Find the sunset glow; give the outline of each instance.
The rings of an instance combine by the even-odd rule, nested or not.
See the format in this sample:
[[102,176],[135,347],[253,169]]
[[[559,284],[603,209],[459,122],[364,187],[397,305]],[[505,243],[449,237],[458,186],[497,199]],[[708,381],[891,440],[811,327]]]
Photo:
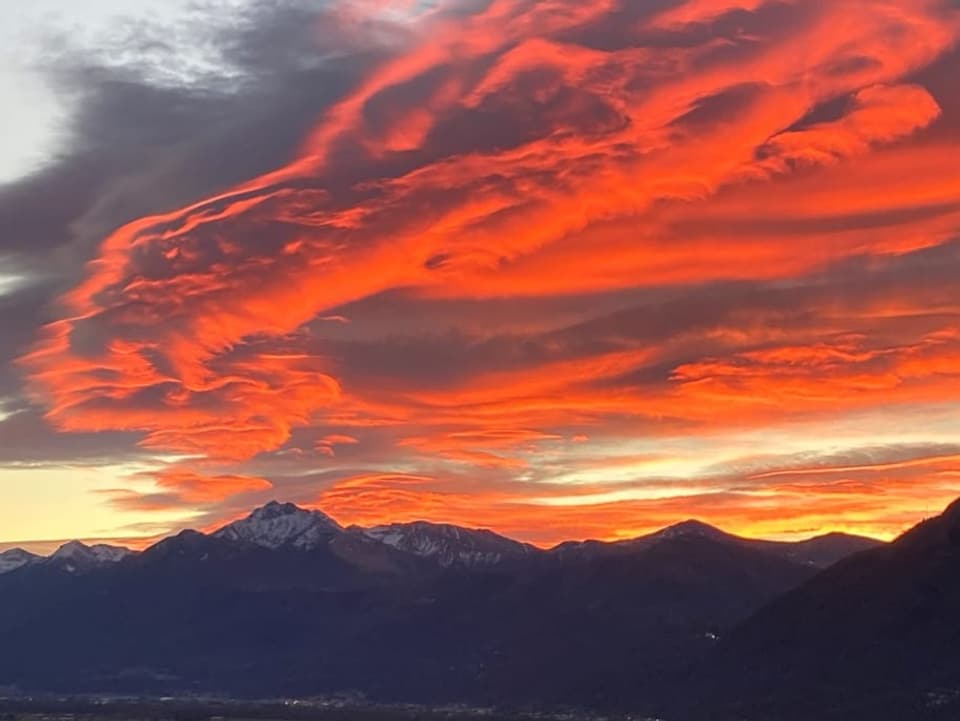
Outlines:
[[[77,483],[98,514],[80,525],[62,508],[34,528],[0,518],[0,543],[81,536],[143,542],[186,525],[209,529],[272,497],[322,509],[345,525],[425,519],[488,528],[544,546],[575,538],[625,539],[693,516],[748,537],[797,538],[837,530],[888,538],[946,505],[960,490],[960,6],[950,0],[492,0],[488,2],[344,2],[311,11],[315,62],[351,65],[326,87],[303,85],[297,92],[328,98],[303,121],[294,155],[276,151],[263,171],[232,182],[209,181],[158,149],[151,167],[128,167],[64,222],[76,235],[42,257],[27,236],[48,232],[42,224],[2,223],[0,247],[0,319],[35,318],[9,345],[0,382],[0,479],[22,496],[57,503],[38,479],[82,467]],[[181,142],[208,167],[236,160],[200,148],[216,134],[197,126]],[[32,179],[0,187],[0,214],[16,210]],[[53,283],[46,258],[78,257]],[[258,122],[269,128],[273,112],[260,102]]]

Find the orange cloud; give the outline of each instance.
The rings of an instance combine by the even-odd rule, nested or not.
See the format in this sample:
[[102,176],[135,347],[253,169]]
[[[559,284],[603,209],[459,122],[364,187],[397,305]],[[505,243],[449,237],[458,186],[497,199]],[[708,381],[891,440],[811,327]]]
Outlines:
[[[822,484],[807,483],[709,494],[679,493],[672,498],[649,500],[620,500],[613,502],[546,506],[530,502],[529,489],[486,484],[477,488],[461,480],[397,474],[369,474],[345,479],[322,493],[315,504],[342,522],[366,525],[396,521],[430,520],[474,527],[481,526],[546,547],[571,539],[615,540],[635,537],[692,516],[753,537],[805,538],[827,528],[890,538],[909,528],[920,517],[933,513],[956,493],[937,480],[915,480],[891,489],[849,482]],[[570,494],[571,489],[539,488],[539,494]],[[579,489],[585,495],[596,489]]]
[[265,479],[246,475],[205,473],[180,465],[136,473],[131,479],[139,483],[145,482],[151,484],[151,490],[143,492],[130,489],[116,489],[104,491],[113,505],[128,509],[166,511],[178,509],[213,505],[239,495],[271,491],[273,483]]
[[[713,479],[717,492],[680,498],[590,505],[589,516],[529,502],[528,475],[548,466],[562,472],[564,439],[639,443],[662,438],[695,449],[719,434],[956,401],[960,315],[950,277],[937,275],[936,252],[953,263],[960,226],[960,171],[943,159],[958,155],[957,139],[936,130],[960,123],[917,75],[951,51],[960,37],[960,10],[947,0],[859,0],[841,3],[686,0],[655,11],[640,3],[496,0],[472,12],[375,2],[340,8],[362,43],[364,24],[399,12],[418,16],[393,28],[392,53],[321,116],[290,164],[184,208],[137,220],[105,238],[82,283],[60,298],[58,319],[46,327],[21,363],[51,425],[64,432],[134,431],[152,452],[187,455],[237,469],[215,479],[180,472],[157,478],[158,485],[196,507],[267,487],[251,469],[289,446],[350,475],[320,499],[356,519],[372,518],[388,507],[403,517],[443,510],[451,520],[474,523],[485,514],[541,542],[564,533],[618,535],[655,525],[668,513],[718,515],[741,528],[787,532],[764,496],[731,490],[730,479]],[[814,485],[794,499],[795,486],[780,489],[797,521],[814,526],[836,513],[856,524],[881,512],[872,494]],[[505,300],[540,316],[525,335],[481,324],[445,337],[440,310],[455,303],[496,304]],[[580,324],[560,324],[553,309],[578,300]],[[379,471],[359,474],[334,452],[342,445],[357,446],[342,454]],[[463,490],[433,483],[453,467]],[[888,532],[900,522],[885,516],[874,525]],[[940,498],[939,484],[916,489]]]

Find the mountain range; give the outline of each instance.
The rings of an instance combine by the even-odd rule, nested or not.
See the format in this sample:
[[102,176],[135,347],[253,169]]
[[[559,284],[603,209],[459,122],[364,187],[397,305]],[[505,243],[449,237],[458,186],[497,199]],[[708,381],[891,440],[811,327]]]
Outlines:
[[[389,524],[365,528],[358,526],[344,527],[321,511],[302,509],[293,504],[274,501],[252,511],[247,517],[229,524],[210,534],[214,538],[276,550],[280,549],[310,551],[346,536],[356,539],[372,540],[411,555],[432,560],[441,567],[470,567],[493,566],[510,560],[544,558],[551,555],[568,560],[632,553],[673,537],[696,536],[722,543],[760,550],[812,567],[824,568],[855,552],[880,545],[876,539],[841,533],[831,533],[797,542],[781,542],[738,537],[696,520],[685,521],[645,536],[617,542],[588,541],[563,543],[548,551],[514,540],[485,529],[470,529],[452,525],[421,521]],[[69,541],[48,558],[17,548],[0,553],[0,575],[35,564],[59,565],[70,573],[81,572],[118,562],[137,553],[127,548],[104,544],[89,546],[79,541]]]
[[273,502],[209,535],[188,530],[139,552],[69,543],[47,559],[15,550],[0,555],[0,687],[17,692],[177,694],[199,692],[258,697],[309,696],[349,692],[380,701],[547,707],[619,708],[674,719],[946,719],[960,708],[960,605],[960,505],[889,544],[837,533],[792,544],[741,538],[694,520],[646,536],[612,543],[572,542],[544,550],[486,531],[423,522],[347,529],[320,511]]

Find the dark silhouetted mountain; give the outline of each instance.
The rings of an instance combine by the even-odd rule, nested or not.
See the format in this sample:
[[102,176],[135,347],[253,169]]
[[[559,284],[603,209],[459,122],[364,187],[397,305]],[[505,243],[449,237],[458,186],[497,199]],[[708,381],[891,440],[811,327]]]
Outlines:
[[622,541],[607,543],[597,541],[569,542],[557,546],[552,552],[565,558],[586,557],[627,553],[656,544],[664,540],[680,537],[699,537],[722,543],[763,551],[796,562],[818,568],[825,568],[854,553],[883,545],[880,541],[870,538],[840,533],[832,533],[796,542],[785,542],[746,538],[727,533],[715,527],[696,520],[688,520],[645,536]]
[[632,552],[581,559],[550,558],[499,585],[469,576],[456,598],[438,606],[460,622],[441,625],[447,634],[456,629],[457,646],[477,650],[474,675],[478,688],[465,687],[464,694],[482,690],[480,701],[545,701],[601,708],[623,705],[640,706],[678,669],[713,649],[717,639],[766,601],[810,577],[815,570],[765,553],[696,536],[677,536]]
[[[808,579],[816,569],[709,533],[665,532],[656,540],[596,555],[547,553],[488,532],[421,523],[366,529],[344,529],[320,512],[272,503],[210,535],[186,531],[135,555],[124,555],[75,574],[56,564],[39,563],[0,577],[0,684],[29,690],[170,693],[202,691],[259,696],[302,695],[355,691],[383,700],[609,705],[638,703],[672,673],[714,648],[716,639],[774,597]],[[78,559],[86,555],[78,545],[61,556]]]
[[558,557],[569,560],[578,559],[592,559],[605,556],[628,555],[666,540],[684,537],[698,537],[730,544],[738,544],[745,540],[722,531],[708,524],[694,520],[689,520],[668,527],[651,534],[621,541],[607,542],[592,540],[563,542],[549,551]]
[[730,718],[832,719],[881,721],[907,719],[960,719],[960,500],[948,508],[942,516],[925,521],[889,545],[851,556],[769,604],[733,633],[710,665],[728,670],[714,682],[706,705],[730,709]]
[[826,568],[856,553],[880,547],[885,545],[876,539],[843,533],[829,533],[806,540],[790,543],[766,542],[773,545],[767,549],[789,559],[808,564],[820,568]]
[[374,699],[432,703],[466,701],[480,704],[621,707],[654,712],[690,666],[715,653],[718,642],[763,606],[817,574],[817,566],[859,543],[835,536],[794,545],[742,539],[693,520],[629,542],[564,544],[548,553],[487,531],[424,523],[396,524],[372,529],[342,527],[323,513],[272,502],[211,535],[188,530],[135,554],[70,544],[49,559],[0,576],[0,685],[29,691],[161,694],[204,692],[263,697],[358,692]]

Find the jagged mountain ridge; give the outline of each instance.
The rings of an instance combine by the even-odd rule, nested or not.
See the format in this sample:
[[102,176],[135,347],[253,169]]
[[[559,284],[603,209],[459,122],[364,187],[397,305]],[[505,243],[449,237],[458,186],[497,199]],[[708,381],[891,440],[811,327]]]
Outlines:
[[372,528],[344,528],[321,512],[273,502],[211,534],[185,531],[138,553],[68,543],[53,556],[0,576],[0,648],[0,685],[31,692],[167,694],[210,692],[272,696],[327,694],[358,690],[376,700],[445,703],[573,705],[598,708],[623,703],[655,713],[663,691],[691,663],[708,656],[727,634],[764,605],[814,576],[819,570],[699,522],[685,522],[630,542],[567,544],[544,551],[489,532],[421,522]]
[[[882,542],[869,538],[839,533],[833,533],[797,542],[783,542],[743,538],[696,520],[689,520],[637,538],[613,542],[591,541],[570,541],[546,550],[501,535],[487,529],[470,529],[454,525],[421,521],[388,524],[366,528],[358,526],[344,527],[322,511],[300,508],[294,504],[271,501],[243,518],[225,525],[211,535],[217,538],[247,543],[270,549],[288,548],[310,550],[335,542],[361,549],[371,540],[411,555],[430,560],[442,567],[465,566],[490,567],[509,560],[551,555],[569,560],[610,554],[629,553],[677,536],[697,536],[720,542],[762,550],[787,559],[818,568],[824,568],[852,553],[878,546]],[[134,553],[129,549],[101,544],[89,547],[77,540],[65,544],[47,559],[16,548],[0,555],[0,575],[39,562],[55,562],[66,568],[86,570],[107,563],[119,562]]]
[[219,538],[248,542],[268,548],[276,549],[285,546],[304,549],[310,549],[329,541],[332,536],[345,530],[341,525],[321,511],[301,509],[293,504],[272,501],[264,506],[256,509],[247,517],[229,524],[212,534]]
[[62,546],[50,556],[49,561],[57,561],[63,563],[77,563],[87,565],[95,565],[116,563],[135,553],[127,548],[105,544],[98,544],[89,546],[79,541],[70,541]]
[[534,546],[516,541],[485,529],[468,529],[448,524],[438,524],[421,521],[418,522],[389,524],[360,530],[366,535],[394,548],[437,561],[440,566],[449,567],[458,565],[471,566],[492,566],[509,559],[525,558],[544,552]]
[[12,549],[0,554],[0,575],[35,566],[42,566],[58,569],[68,573],[84,573],[99,567],[117,563],[135,554],[135,552],[123,547],[104,544],[87,545],[79,541],[70,541],[59,547],[54,553],[47,557],[31,553],[19,548]]
[[629,552],[678,536],[697,536],[720,542],[762,550],[787,559],[822,569],[852,553],[882,545],[876,539],[840,533],[833,533],[796,542],[783,542],[743,538],[696,520],[689,520],[634,539],[614,542],[591,541],[567,542],[546,551],[485,529],[470,529],[455,525],[420,521],[386,524],[367,528],[359,526],[344,527],[321,511],[303,509],[291,503],[272,501],[244,518],[227,525],[213,533],[216,537],[248,542],[268,548],[292,547],[307,550],[329,543],[340,534],[359,534],[401,551],[432,560],[441,566],[492,566],[507,560],[549,554],[570,558],[598,554]]
[[[525,553],[508,563],[442,566],[435,557],[403,551],[355,529],[343,529],[312,547],[293,545],[299,534],[290,534],[288,544],[268,547],[257,540],[278,540],[271,532],[263,539],[184,531],[120,562],[82,574],[68,574],[44,563],[0,577],[0,648],[0,685],[32,692],[179,693],[204,691],[268,696],[321,694],[357,690],[374,699],[401,701],[605,705],[612,699],[635,699],[663,674],[709,651],[717,637],[773,597],[810,577],[815,570],[757,550],[682,533],[631,553],[572,560],[544,551]],[[310,513],[287,507],[284,515]]]
[[353,526],[346,528],[321,511],[303,509],[293,504],[272,501],[244,518],[229,524],[213,533],[213,537],[244,542],[270,549],[288,548],[309,551],[324,546],[342,547],[351,546],[354,551],[380,544],[406,554],[430,560],[442,567],[459,566],[491,566],[510,558],[517,558],[541,552],[535,547],[515,541],[485,529],[469,529],[447,524],[436,524],[423,521],[385,525],[368,528]]

